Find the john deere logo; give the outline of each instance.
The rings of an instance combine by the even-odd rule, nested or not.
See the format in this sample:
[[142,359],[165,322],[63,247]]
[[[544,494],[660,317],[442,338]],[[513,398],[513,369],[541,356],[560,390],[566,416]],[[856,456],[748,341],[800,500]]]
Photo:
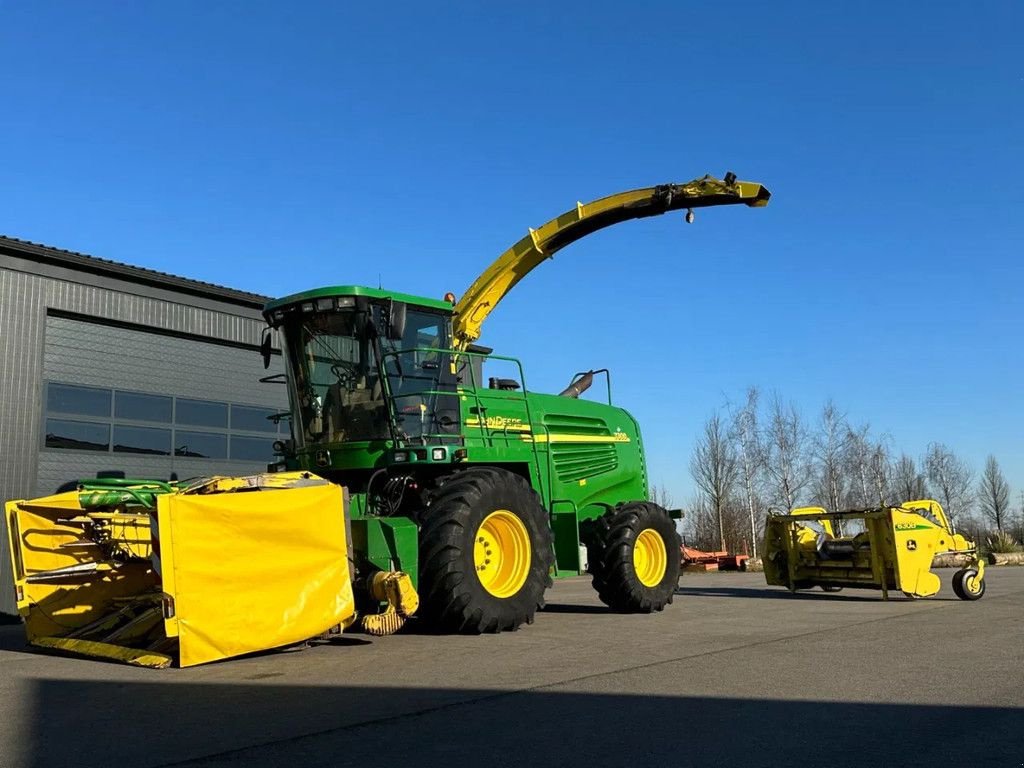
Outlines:
[[330,465],[330,454],[328,450],[320,450],[316,452],[314,459],[315,458],[316,465],[322,467]]

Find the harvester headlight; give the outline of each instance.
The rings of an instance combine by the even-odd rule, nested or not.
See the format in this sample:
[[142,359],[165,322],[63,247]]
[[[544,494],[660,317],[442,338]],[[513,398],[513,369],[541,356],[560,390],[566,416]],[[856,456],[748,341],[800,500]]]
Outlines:
[[341,297],[337,299],[337,306],[340,308],[346,308],[355,306],[355,297],[350,296],[346,297]]
[[404,451],[395,451],[393,457],[395,462],[404,462],[408,461],[409,457],[408,452]]
[[331,310],[334,306],[334,299],[330,297],[323,298],[318,298],[316,301],[316,308],[322,311],[327,310]]
[[314,302],[303,302],[301,305],[301,311],[310,313],[315,310]]
[[437,461],[443,461],[446,459],[447,453],[446,449],[442,447],[436,447],[432,449],[431,456],[432,460]]

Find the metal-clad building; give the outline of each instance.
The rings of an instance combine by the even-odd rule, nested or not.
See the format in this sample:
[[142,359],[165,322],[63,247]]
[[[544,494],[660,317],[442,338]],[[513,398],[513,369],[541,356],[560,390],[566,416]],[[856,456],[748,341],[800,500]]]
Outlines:
[[[260,378],[283,371],[279,356],[266,372],[258,349],[264,324],[259,311],[266,297],[0,236],[0,352],[4,374],[0,378],[0,501],[46,495],[71,480],[121,472],[130,477],[181,479],[208,474],[243,474],[262,470],[273,458],[272,443],[287,430],[287,422],[267,418],[287,408],[285,386],[258,382]],[[0,555],[0,613],[15,613],[12,576],[5,522]]]

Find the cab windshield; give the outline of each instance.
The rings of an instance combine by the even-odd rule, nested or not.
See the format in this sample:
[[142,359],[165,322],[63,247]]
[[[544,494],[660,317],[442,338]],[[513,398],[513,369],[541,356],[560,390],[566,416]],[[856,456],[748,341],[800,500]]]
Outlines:
[[[383,305],[372,305],[369,311],[353,308],[293,315],[282,328],[291,370],[292,397],[299,415],[295,436],[300,445],[388,439],[392,437],[388,405],[389,392],[394,403],[394,417],[401,439],[424,434],[430,398],[422,393],[436,389],[441,351],[450,347],[449,320],[447,315],[408,308],[402,339],[389,339],[381,329],[386,328],[386,311]],[[381,380],[381,357],[388,377],[387,383]]]

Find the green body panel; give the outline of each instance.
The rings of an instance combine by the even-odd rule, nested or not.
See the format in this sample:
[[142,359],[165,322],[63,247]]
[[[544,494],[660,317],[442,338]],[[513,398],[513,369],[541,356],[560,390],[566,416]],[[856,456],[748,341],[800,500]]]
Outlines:
[[[378,517],[371,513],[366,493],[349,480],[384,468],[400,466],[442,473],[461,465],[500,466],[527,478],[549,513],[555,543],[556,577],[581,573],[580,525],[600,516],[619,503],[648,498],[646,466],[639,426],[627,411],[605,403],[526,391],[521,365],[519,384],[525,389],[505,390],[481,386],[476,374],[467,371],[450,397],[457,397],[461,432],[447,437],[461,440],[459,445],[439,441],[427,443],[427,456],[417,461],[394,462],[395,451],[412,451],[417,443],[397,445],[392,439],[319,444],[298,448],[287,460],[287,468],[315,472],[349,487],[353,546],[357,556],[382,569],[401,568],[416,577],[418,570],[415,521],[401,516]],[[364,296],[371,299],[400,301],[432,309],[452,309],[447,303],[368,288],[340,287],[304,292],[268,304],[266,313],[317,298]],[[447,444],[447,455],[442,467],[429,459],[430,447]],[[476,353],[450,351],[454,359]],[[514,359],[479,355],[487,359],[499,359],[519,365]],[[451,455],[460,447],[462,456]]]
[[264,308],[264,312],[270,312],[276,309],[303,301],[326,297],[337,297],[360,296],[372,299],[391,300],[448,312],[452,312],[452,305],[446,301],[360,286],[334,286],[320,288],[294,294],[269,302]]
[[574,511],[581,521],[601,516],[610,507],[621,501],[646,499],[646,473],[641,438],[637,423],[625,410],[605,404],[552,395],[465,388],[460,392],[468,463],[521,465],[526,467],[534,487],[549,511],[563,513]]
[[351,522],[352,546],[358,558],[363,558],[380,570],[402,570],[409,574],[414,587],[418,587],[418,529],[413,521],[404,517],[373,517],[362,515],[353,515]]
[[553,534],[555,553],[555,562],[557,571],[566,575],[583,573],[584,566],[580,554],[579,518],[575,509],[570,507],[566,509],[559,507],[551,513],[551,526]]

